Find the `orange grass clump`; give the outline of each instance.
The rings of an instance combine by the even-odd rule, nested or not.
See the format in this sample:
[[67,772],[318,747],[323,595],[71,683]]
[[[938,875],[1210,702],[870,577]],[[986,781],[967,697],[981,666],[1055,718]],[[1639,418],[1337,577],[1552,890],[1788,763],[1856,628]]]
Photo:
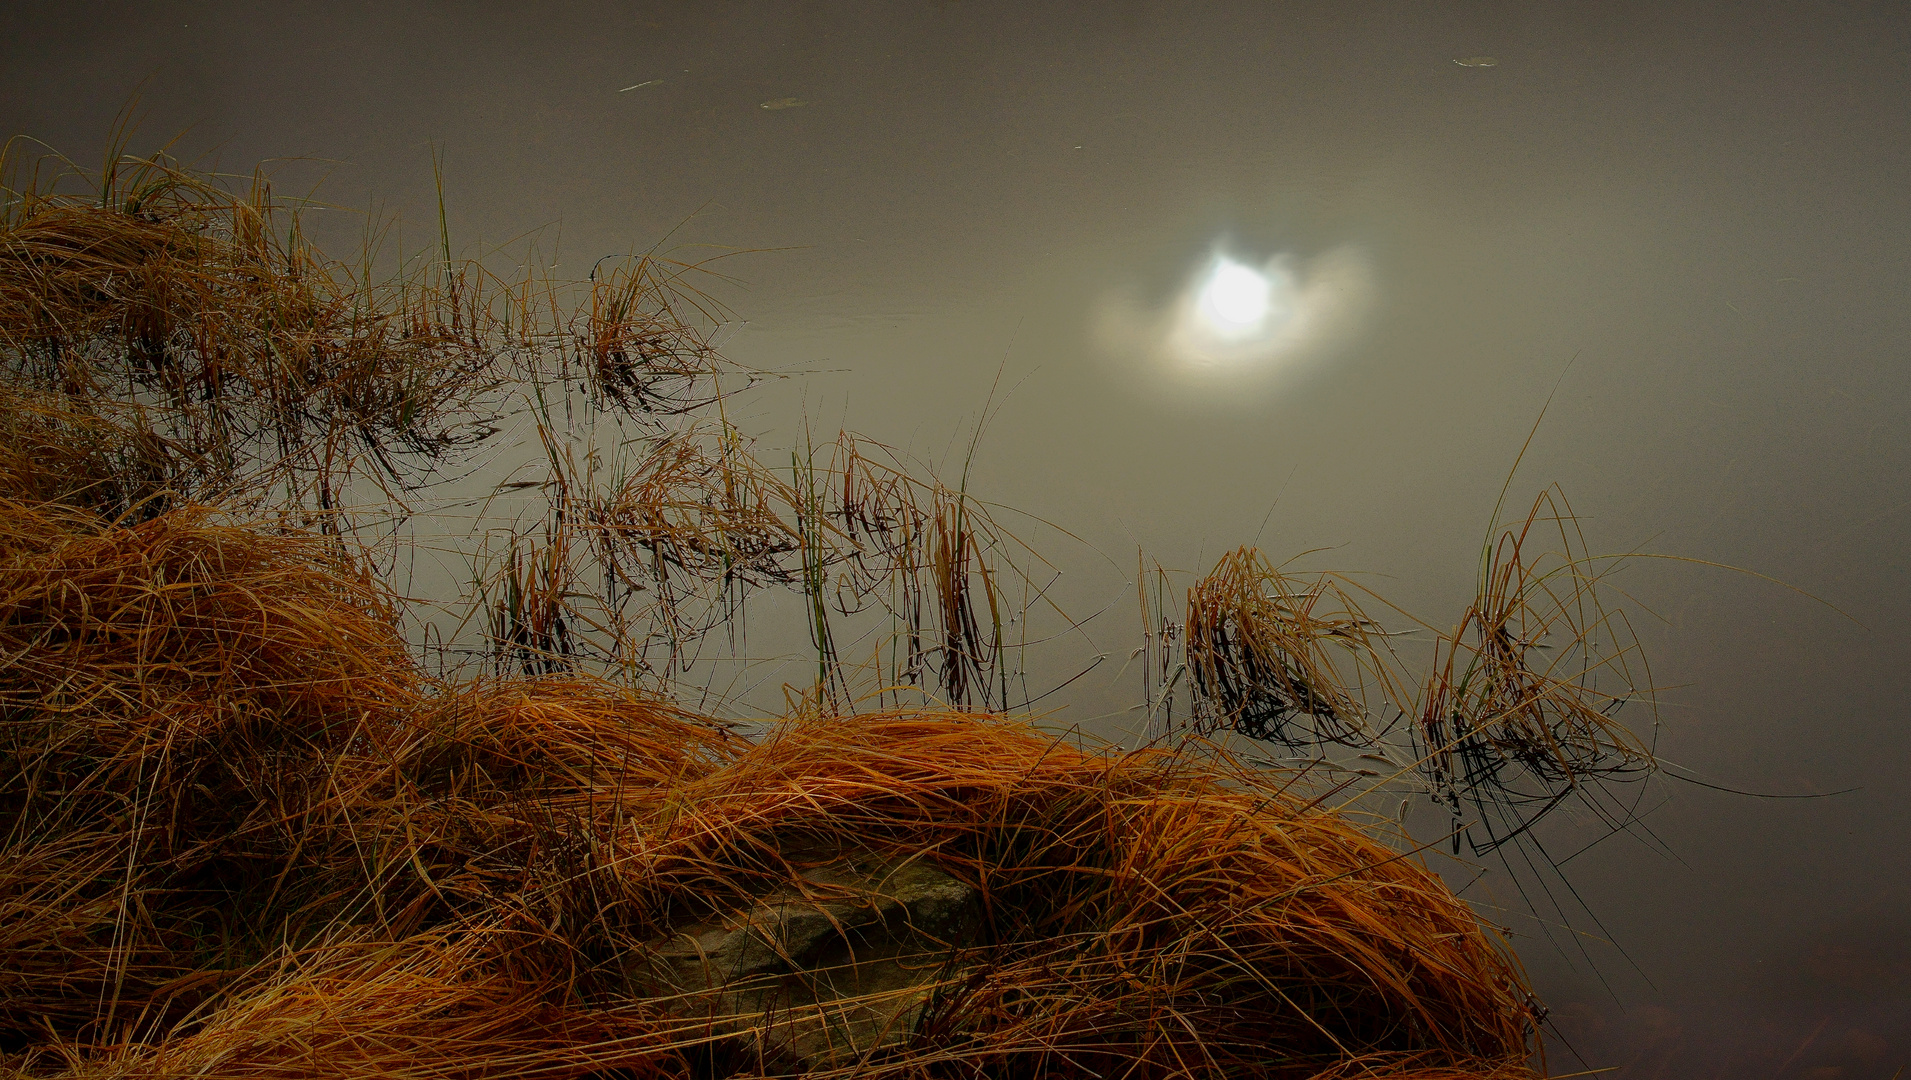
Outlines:
[[1254,739],[1278,741],[1296,747],[1319,741],[1364,746],[1376,737],[1368,724],[1367,706],[1350,687],[1364,691],[1366,681],[1377,681],[1383,690],[1391,690],[1389,671],[1376,644],[1382,633],[1330,576],[1306,583],[1284,573],[1255,548],[1245,546],[1223,557],[1188,593],[1187,658],[1201,711],[1199,730],[1231,729]]
[[961,712],[905,712],[788,722],[754,746],[704,719],[583,676],[434,687],[417,674],[392,628],[387,600],[321,541],[239,528],[195,507],[118,525],[77,510],[9,502],[0,560],[0,829],[0,1048],[15,1075],[41,1077],[829,1076],[750,1041],[750,1015],[714,1022],[710,998],[656,995],[631,974],[684,919],[720,917],[798,879],[802,850],[855,849],[926,860],[980,894],[986,927],[939,958],[933,998],[901,1037],[835,1072],[862,1076],[1523,1076],[1534,1017],[1519,972],[1467,908],[1420,865],[1212,751],[1091,753],[1005,719]]
[[897,713],[791,724],[727,768],[688,788],[695,814],[680,815],[650,850],[646,877],[668,887],[742,846],[828,837],[927,857],[983,892],[988,915],[987,943],[953,960],[946,991],[893,1062],[864,1062],[858,1075],[939,1075],[924,1062],[961,1062],[961,1076],[1319,1076],[1359,1063],[1375,1076],[1410,1076],[1435,1066],[1520,1076],[1532,1018],[1521,979],[1468,910],[1431,874],[1348,824],[1233,767],[1225,756],[1161,751],[1099,754],[1079,750],[1020,724],[964,713]]
[[146,518],[163,510],[170,504],[172,484],[198,469],[182,448],[159,436],[139,411],[96,401],[84,407],[59,395],[27,392],[0,385],[0,488],[27,502],[62,502],[98,510],[129,511]]
[[[407,259],[388,269],[379,251],[390,227],[368,223],[365,248],[349,265],[323,254],[303,233],[300,202],[279,199],[262,171],[241,187],[158,153],[140,158],[111,147],[97,174],[56,155],[31,156],[31,141],[16,137],[0,148],[0,383],[53,404],[71,430],[74,417],[97,414],[142,434],[134,476],[198,496],[284,503],[337,520],[370,486],[385,494],[384,510],[434,478],[433,467],[489,437],[519,384],[564,385],[576,377],[596,408],[647,421],[700,409],[717,399],[714,377],[724,366],[690,316],[714,317],[720,311],[684,280],[695,267],[652,256],[600,261],[588,281],[565,287],[532,271],[510,283],[453,254],[441,219],[441,257]],[[92,502],[119,511],[145,493],[94,484]]]
[[90,1026],[198,987],[233,960],[232,895],[278,873],[269,860],[299,843],[300,817],[327,784],[323,766],[416,697],[416,680],[380,590],[310,541],[220,524],[208,510],[180,510],[137,525],[108,525],[84,512],[0,500],[0,747],[7,765],[0,787],[0,923],[6,959],[0,966],[0,1033]]
[[[1532,823],[1575,793],[1592,794],[1595,782],[1644,776],[1657,765],[1650,746],[1614,716],[1627,703],[1655,704],[1645,659],[1623,610],[1608,606],[1601,592],[1614,561],[1589,558],[1575,517],[1555,487],[1540,493],[1523,522],[1508,527],[1483,551],[1477,595],[1456,627],[1436,638],[1434,661],[1417,706],[1417,737],[1423,742],[1427,774],[1436,794],[1460,817],[1465,802],[1479,810],[1482,836],[1466,835],[1475,852],[1489,851],[1524,833]],[[1593,798],[1585,799],[1594,811],[1616,823],[1624,818]]]
[[159,155],[141,159],[110,153],[103,172],[93,177],[58,159],[28,165],[16,139],[0,157],[0,370],[11,384],[59,395],[69,407],[130,409],[192,465],[166,477],[174,486],[226,491],[289,483],[327,510],[358,457],[389,473],[394,451],[431,452],[472,435],[476,404],[500,380],[487,303],[475,275],[451,271],[383,287],[316,252],[261,174],[243,194]]

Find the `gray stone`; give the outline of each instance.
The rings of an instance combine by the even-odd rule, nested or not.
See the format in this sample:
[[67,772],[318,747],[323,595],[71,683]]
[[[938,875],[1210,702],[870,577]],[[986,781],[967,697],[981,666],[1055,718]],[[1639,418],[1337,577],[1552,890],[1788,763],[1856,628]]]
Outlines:
[[850,1065],[877,1049],[905,1041],[936,988],[952,975],[952,961],[961,947],[974,944],[984,919],[978,891],[922,860],[887,857],[865,853],[826,853],[794,880],[726,919],[679,926],[667,937],[651,942],[635,980],[654,997],[676,998],[681,1011],[706,1014],[718,1032],[755,1037],[763,1053],[794,1058],[811,1068]]

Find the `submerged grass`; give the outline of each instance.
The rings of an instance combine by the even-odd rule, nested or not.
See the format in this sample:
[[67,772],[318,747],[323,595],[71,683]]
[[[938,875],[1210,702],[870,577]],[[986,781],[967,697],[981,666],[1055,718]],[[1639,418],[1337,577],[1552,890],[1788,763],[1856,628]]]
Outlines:
[[1489,851],[1524,833],[1538,818],[1566,798],[1604,780],[1642,775],[1655,767],[1651,747],[1614,715],[1629,703],[1653,704],[1648,670],[1624,611],[1608,606],[1603,587],[1613,561],[1589,559],[1577,523],[1561,493],[1552,488],[1540,493],[1523,522],[1502,531],[1483,555],[1477,593],[1457,626],[1436,638],[1434,660],[1419,702],[1416,727],[1435,792],[1460,815],[1463,804],[1471,804],[1483,835],[1473,841],[1475,851]]
[[[660,689],[681,682],[712,630],[733,623],[747,594],[767,586],[802,590],[811,610],[819,677],[798,692],[837,712],[908,686],[957,707],[1005,708],[1010,694],[1005,584],[1039,562],[962,487],[924,478],[890,450],[847,433],[802,457],[792,475],[766,465],[723,413],[724,379],[748,381],[713,350],[706,327],[723,311],[687,279],[708,267],[645,254],[597,260],[585,281],[564,283],[530,259],[521,280],[502,281],[477,262],[455,260],[441,209],[436,257],[409,259],[379,277],[381,230],[372,227],[357,263],[331,260],[305,238],[298,202],[278,198],[263,172],[239,184],[191,170],[163,154],[135,158],[113,149],[97,173],[14,139],[0,161],[0,381],[8,439],[0,465],[22,497],[56,498],[111,514],[154,514],[185,500],[277,513],[361,545],[383,544],[390,564],[401,523],[416,520],[435,489],[467,472],[477,448],[507,426],[532,429],[545,452],[542,478],[509,485],[535,489],[543,510],[502,530],[476,559],[467,625],[482,630],[490,668],[532,674],[591,667]],[[886,644],[849,666],[835,649],[831,621],[873,608],[887,614]]]
[[455,441],[499,373],[483,339],[490,317],[475,279],[449,269],[384,285],[368,282],[316,252],[260,173],[241,194],[159,156],[137,159],[110,152],[104,170],[91,176],[58,159],[24,159],[25,144],[15,139],[0,160],[8,181],[0,224],[0,347],[10,385],[57,395],[82,408],[97,404],[134,411],[187,469],[164,477],[175,488],[233,493],[290,485],[314,508],[334,507],[338,488],[362,460],[390,470],[393,453],[424,452]]
[[1331,576],[1304,582],[1284,572],[1254,548],[1244,547],[1226,555],[1188,591],[1187,646],[1188,665],[1204,712],[1196,722],[1206,729],[1226,728],[1256,740],[1272,740],[1294,747],[1323,742],[1365,747],[1376,738],[1363,693],[1371,682],[1391,692],[1390,670],[1378,646],[1384,634]]

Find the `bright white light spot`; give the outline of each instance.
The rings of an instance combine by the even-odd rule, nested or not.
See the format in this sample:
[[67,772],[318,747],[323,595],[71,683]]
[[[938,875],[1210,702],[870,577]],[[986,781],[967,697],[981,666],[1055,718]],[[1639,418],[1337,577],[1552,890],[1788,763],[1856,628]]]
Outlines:
[[1254,330],[1269,315],[1271,284],[1266,276],[1243,264],[1225,258],[1220,260],[1200,294],[1200,308],[1217,330],[1240,332]]
[[1259,262],[1241,262],[1225,254],[1224,240],[1205,261],[1192,267],[1183,287],[1156,307],[1129,291],[1110,292],[1094,310],[1094,333],[1111,355],[1160,361],[1159,371],[1175,378],[1221,379],[1213,385],[1246,386],[1242,379],[1289,379],[1343,348],[1360,327],[1374,297],[1373,276],[1364,253],[1348,244],[1305,259],[1292,252],[1278,252]]

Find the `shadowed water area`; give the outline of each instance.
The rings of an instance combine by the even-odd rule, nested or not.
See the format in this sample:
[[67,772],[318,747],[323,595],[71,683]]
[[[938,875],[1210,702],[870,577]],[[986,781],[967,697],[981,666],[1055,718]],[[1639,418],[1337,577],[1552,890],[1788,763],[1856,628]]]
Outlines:
[[[530,246],[574,280],[601,257],[653,248],[693,260],[729,252],[699,286],[728,309],[715,343],[740,366],[778,374],[731,401],[729,420],[770,447],[847,425],[958,476],[966,467],[970,492],[1068,531],[997,512],[1063,571],[1047,595],[1078,627],[1026,655],[1027,691],[1050,722],[1127,740],[1144,733],[1135,553],[1193,579],[1239,545],[1355,573],[1390,601],[1439,625],[1465,608],[1501,487],[1544,407],[1501,516],[1517,518],[1549,482],[1562,486],[1594,554],[1652,551],[1753,570],[1644,559],[1615,574],[1660,693],[1659,714],[1623,713],[1680,774],[1738,795],[1659,775],[1621,793],[1634,818],[1623,833],[1563,811],[1534,830],[1535,848],[1433,864],[1511,938],[1556,1023],[1555,1071],[1624,1066],[1621,1077],[1890,1078],[1911,1056],[1911,734],[1911,542],[1911,373],[1911,15],[1893,5],[1541,4],[988,4],[956,0],[907,4],[490,5],[57,5],[0,14],[0,126],[90,163],[135,91],[143,119],[127,148],[145,154],[182,130],[176,156],[242,173],[271,158],[283,193],[317,192],[306,227],[329,250],[352,251],[370,206],[398,216],[413,248],[437,243],[433,153],[443,161],[446,232],[462,253],[507,265]],[[774,608],[752,622],[749,653],[798,657],[807,645]],[[1444,836],[1444,814],[1428,804],[1411,821],[1415,835]],[[423,568],[413,587],[456,588],[458,570]]]

